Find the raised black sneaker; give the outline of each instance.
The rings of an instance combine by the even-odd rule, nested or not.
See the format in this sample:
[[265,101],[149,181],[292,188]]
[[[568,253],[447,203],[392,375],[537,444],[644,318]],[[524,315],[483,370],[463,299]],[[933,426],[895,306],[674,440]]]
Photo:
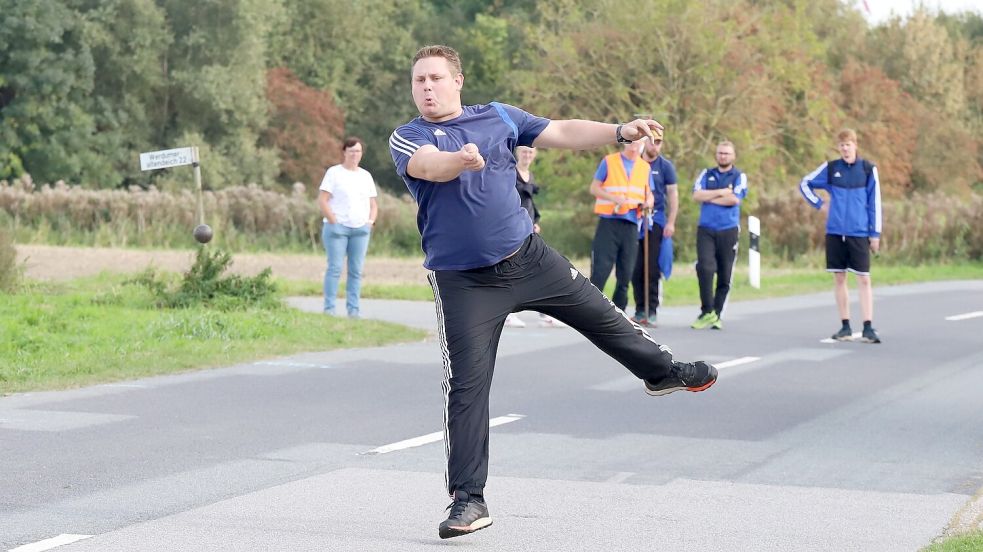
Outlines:
[[852,340],[852,331],[850,327],[844,326],[839,331],[832,335],[832,339],[839,341],[848,341]]
[[492,522],[484,499],[461,490],[456,490],[454,494],[454,501],[446,508],[450,511],[448,519],[439,525],[439,537],[445,539],[467,534],[490,526]]
[[659,396],[682,390],[693,392],[704,391],[713,385],[717,379],[717,369],[712,365],[703,361],[698,361],[694,363],[673,362],[669,375],[659,381],[644,380],[645,389],[648,394],[654,396]]
[[861,337],[861,341],[867,343],[881,343],[881,341],[875,330],[871,327],[868,326],[863,329]]

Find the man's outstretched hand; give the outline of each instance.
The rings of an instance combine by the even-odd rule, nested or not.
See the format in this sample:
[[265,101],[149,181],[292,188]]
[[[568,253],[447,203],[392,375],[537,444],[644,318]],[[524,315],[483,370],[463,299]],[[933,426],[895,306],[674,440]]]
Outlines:
[[628,123],[624,123],[621,129],[621,136],[625,139],[632,141],[640,140],[646,137],[653,140],[658,139],[662,139],[664,128],[659,122],[651,119],[637,119]]
[[477,146],[473,143],[469,143],[464,145],[458,153],[463,165],[464,170],[479,171],[485,166],[485,161],[479,151]]

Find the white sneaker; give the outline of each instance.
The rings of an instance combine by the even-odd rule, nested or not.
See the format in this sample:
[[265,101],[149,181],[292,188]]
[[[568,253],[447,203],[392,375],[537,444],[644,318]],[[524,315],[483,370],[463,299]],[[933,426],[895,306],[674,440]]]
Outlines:
[[540,320],[539,324],[541,327],[558,328],[564,328],[568,327],[568,325],[554,318],[547,315],[540,314]]
[[505,323],[505,327],[522,328],[527,327],[526,323],[521,320],[516,313],[510,313],[507,317]]

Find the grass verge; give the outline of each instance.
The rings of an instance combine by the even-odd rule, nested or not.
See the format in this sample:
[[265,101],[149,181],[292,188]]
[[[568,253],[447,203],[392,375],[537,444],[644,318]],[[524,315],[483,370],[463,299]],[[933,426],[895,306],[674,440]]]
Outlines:
[[[828,291],[832,302],[832,276],[823,269],[814,267],[763,267],[762,272],[762,288],[756,289],[749,285],[747,267],[738,267],[734,275],[730,299],[737,301],[769,298]],[[964,263],[960,264],[936,264],[916,266],[892,265],[874,267],[872,276],[875,287],[941,280],[960,280],[983,279],[983,263]],[[663,285],[664,306],[699,305],[699,288],[692,265],[677,265],[670,280]],[[375,284],[363,281],[362,298],[431,301],[433,297],[430,286],[424,282],[399,284]],[[316,296],[322,294],[322,282],[291,280],[279,280],[278,285],[285,295],[297,295]],[[605,292],[610,298],[615,286],[613,273],[605,286]],[[589,274],[589,261],[574,261],[583,274]],[[854,277],[848,279],[851,290],[855,288]],[[344,281],[339,291],[339,296],[344,297]],[[634,308],[634,302],[630,298],[629,309]]]
[[978,552],[983,551],[983,531],[978,530],[968,534],[950,537],[941,542],[932,545],[921,550],[921,552]]
[[[735,270],[729,299],[737,301],[770,298],[821,292],[829,292],[831,305],[833,305],[833,277],[822,268],[776,267],[762,267],[761,289],[750,287],[747,267],[743,266]],[[983,279],[983,263],[964,263],[960,264],[938,264],[915,266],[898,265],[874,266],[872,270],[873,287],[943,280],[962,280]],[[674,272],[664,288],[665,305],[699,305],[699,289],[694,270],[691,265],[678,273]],[[855,278],[848,275],[848,284],[852,292],[856,290]]]
[[29,284],[0,303],[0,394],[23,391],[58,389],[224,365],[301,352],[380,345],[424,338],[424,331],[378,321],[357,321],[301,312],[285,307],[227,311],[197,307],[182,309],[156,309],[153,297],[144,287],[124,283],[123,277],[101,276],[59,285]]

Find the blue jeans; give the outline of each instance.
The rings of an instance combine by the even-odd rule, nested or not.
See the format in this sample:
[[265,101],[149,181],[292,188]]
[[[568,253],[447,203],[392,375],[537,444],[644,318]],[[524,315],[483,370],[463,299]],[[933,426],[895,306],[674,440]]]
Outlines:
[[324,279],[324,312],[333,314],[343,264],[346,254],[348,259],[348,272],[346,288],[347,294],[346,304],[348,316],[359,317],[359,301],[363,266],[370,238],[371,226],[365,225],[359,228],[352,228],[339,224],[332,224],[325,222],[322,229],[322,242],[326,251],[328,264]]

